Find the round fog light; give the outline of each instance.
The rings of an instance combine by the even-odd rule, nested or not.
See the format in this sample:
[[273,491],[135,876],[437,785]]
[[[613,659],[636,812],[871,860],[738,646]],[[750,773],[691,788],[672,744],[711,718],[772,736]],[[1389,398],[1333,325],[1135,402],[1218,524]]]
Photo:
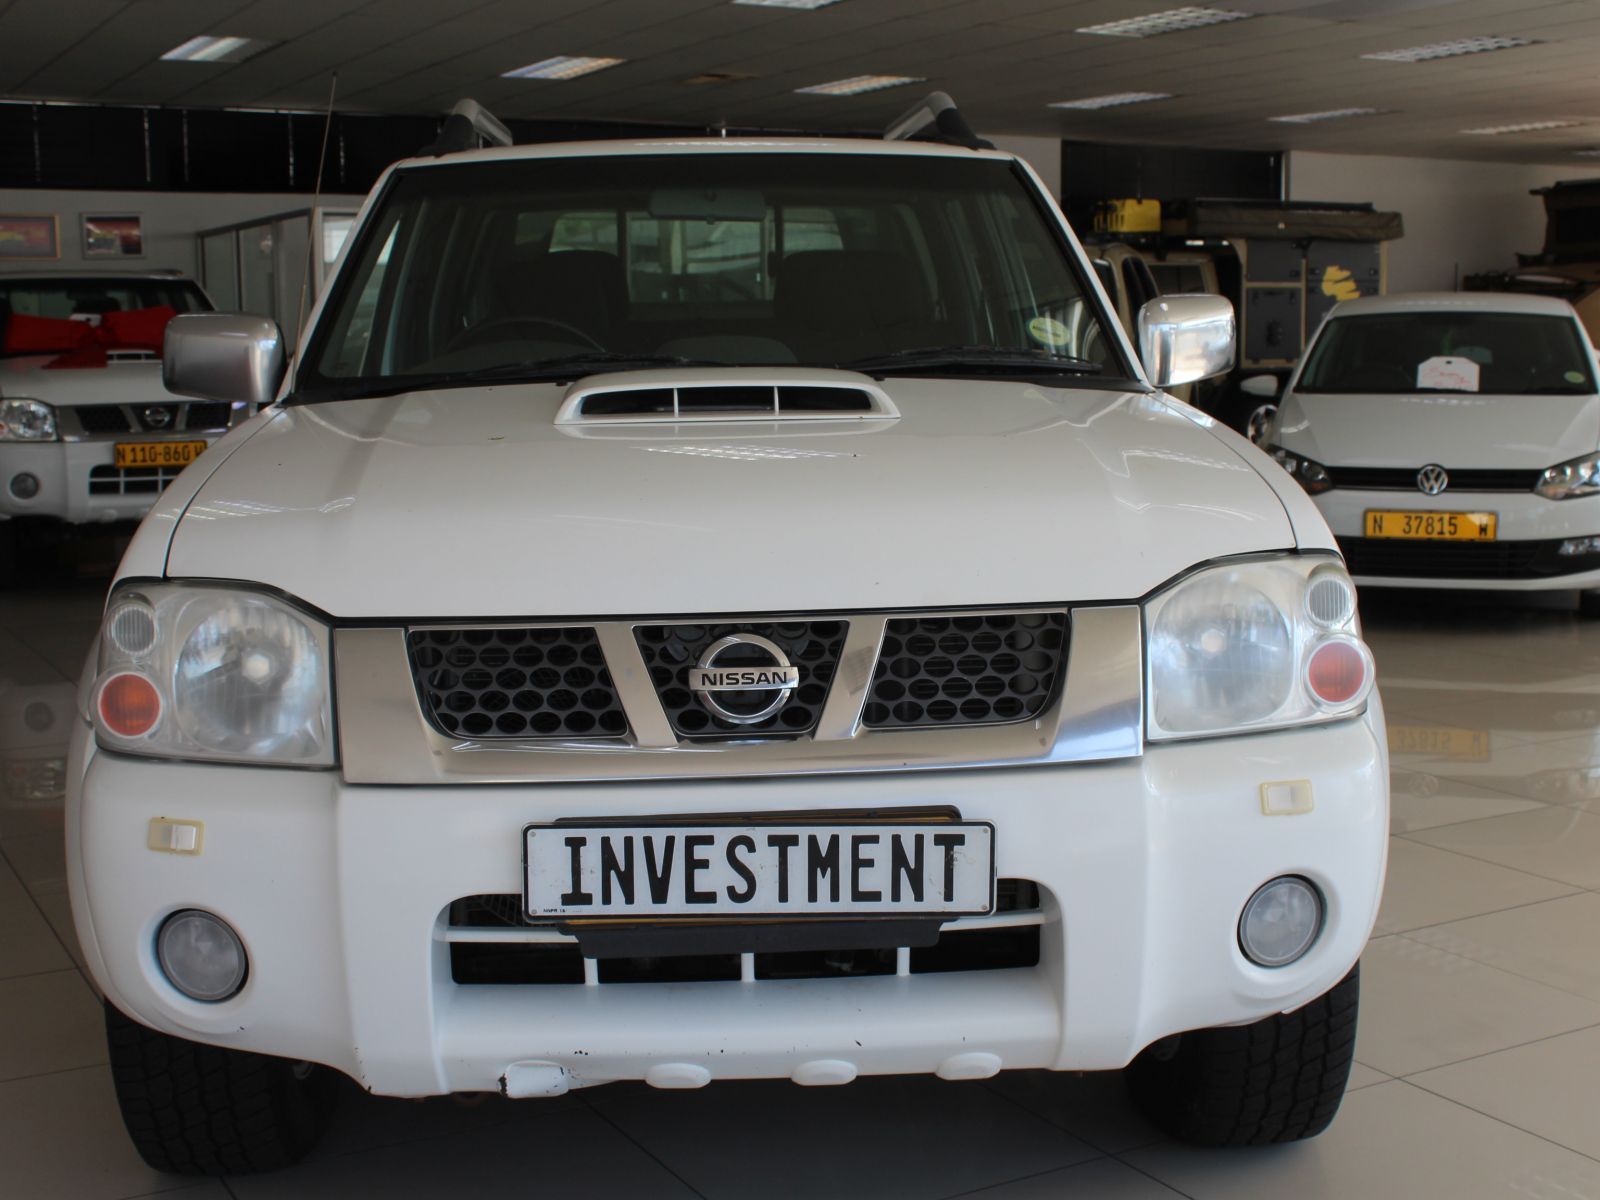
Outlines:
[[183,994],[198,1001],[213,1002],[224,1000],[236,994],[242,986],[247,972],[247,958],[240,938],[226,922],[202,910],[190,909],[174,913],[164,921],[157,936],[157,959],[167,979]]
[[1242,951],[1256,964],[1267,967],[1286,966],[1300,959],[1310,948],[1320,933],[1323,921],[1323,901],[1316,887],[1306,879],[1296,876],[1283,876],[1270,881],[1257,890],[1244,907],[1239,924],[1239,941]]
[[37,477],[30,473],[24,472],[12,477],[9,486],[11,492],[16,498],[26,500],[34,498],[40,490],[40,482]]

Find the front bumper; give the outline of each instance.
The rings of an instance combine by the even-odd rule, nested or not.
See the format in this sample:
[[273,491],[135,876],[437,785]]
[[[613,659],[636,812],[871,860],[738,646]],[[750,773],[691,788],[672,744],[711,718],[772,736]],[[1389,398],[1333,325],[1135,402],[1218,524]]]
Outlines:
[[[53,518],[75,524],[138,519],[144,516],[178,472],[176,468],[146,469],[130,472],[115,469],[112,439],[39,443],[0,443],[0,518],[34,516]],[[40,482],[36,496],[20,499],[11,489],[11,480],[20,473],[31,474]],[[213,443],[221,434],[197,432],[178,436]],[[129,435],[121,441],[172,440]],[[100,474],[91,478],[95,468],[101,468]]]
[[[346,785],[336,773],[151,761],[96,751],[84,726],[76,728],[68,798],[69,877],[75,918],[92,975],[111,1001],[137,1019],[184,1038],[333,1065],[377,1093],[410,1096],[498,1089],[514,1063],[559,1071],[574,1085],[628,1078],[681,1087],[713,1078],[783,1077],[838,1083],[856,1074],[937,1072],[954,1078],[1003,1068],[1118,1069],[1152,1041],[1179,1031],[1251,1020],[1299,1006],[1333,986],[1359,957],[1378,910],[1387,837],[1387,762],[1377,697],[1365,716],[1329,726],[1148,748],[1142,757],[1097,764],[837,777],[475,787]],[[519,891],[522,825],[565,818],[944,805],[995,825],[998,875],[1037,881],[1045,897],[1038,966],[945,974],[751,982],[461,985],[452,982],[443,914],[457,897]],[[165,915],[188,906],[214,910],[238,929],[252,961],[241,994],[218,1005],[190,1002],[165,982],[153,957],[154,932]],[[1239,910],[1261,882],[1288,872],[1315,880],[1329,906],[1323,935],[1305,959],[1279,971],[1253,967],[1236,946]],[[148,850],[147,829],[155,816],[205,821],[203,853],[186,857]],[[1261,783],[1310,780],[1315,809],[1295,816],[1263,816]]]
[[[1554,501],[1530,492],[1449,492],[1435,497],[1414,491],[1335,489],[1314,498],[1335,535],[1357,587],[1404,587],[1526,591],[1600,588],[1600,554],[1561,556],[1558,548],[1563,540],[1600,536],[1600,496]],[[1498,520],[1496,541],[1478,544],[1365,538],[1365,512],[1376,509],[1405,511],[1494,512]]]

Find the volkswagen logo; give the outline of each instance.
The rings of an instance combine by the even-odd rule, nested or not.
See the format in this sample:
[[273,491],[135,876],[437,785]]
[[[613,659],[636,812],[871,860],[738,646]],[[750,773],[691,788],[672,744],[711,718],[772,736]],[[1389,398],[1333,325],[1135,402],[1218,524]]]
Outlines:
[[688,686],[706,709],[727,722],[739,725],[752,725],[764,721],[781,710],[799,685],[800,670],[790,664],[783,650],[773,642],[755,634],[737,633],[714,642],[688,672]]
[[166,428],[173,421],[173,413],[170,407],[151,405],[144,408],[141,413],[142,421],[147,428],[157,430]]
[[1443,467],[1436,464],[1430,464],[1420,469],[1416,477],[1416,484],[1419,490],[1428,495],[1435,496],[1444,492],[1449,484],[1449,476]]

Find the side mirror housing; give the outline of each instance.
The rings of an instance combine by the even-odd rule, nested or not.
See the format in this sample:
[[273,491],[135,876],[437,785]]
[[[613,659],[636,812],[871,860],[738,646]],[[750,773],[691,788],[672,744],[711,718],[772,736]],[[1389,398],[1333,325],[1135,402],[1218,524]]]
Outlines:
[[1243,378],[1239,383],[1240,390],[1243,394],[1267,400],[1275,400],[1279,393],[1280,381],[1277,376],[1270,374],[1259,374]]
[[1234,365],[1236,333],[1234,311],[1230,300],[1216,295],[1176,295],[1159,297],[1143,305],[1137,316],[1137,339],[1142,363],[1152,383],[1159,387],[1177,386],[1226,374]]
[[167,325],[163,355],[163,385],[172,393],[201,399],[249,403],[251,412],[273,400],[285,374],[286,360],[281,331],[275,321],[268,318],[241,314],[197,313],[177,316]]

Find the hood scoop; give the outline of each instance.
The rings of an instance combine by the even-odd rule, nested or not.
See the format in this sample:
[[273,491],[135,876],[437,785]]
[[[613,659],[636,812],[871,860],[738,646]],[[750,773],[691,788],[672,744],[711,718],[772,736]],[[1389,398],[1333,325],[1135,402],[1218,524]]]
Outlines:
[[875,420],[896,419],[900,414],[886,394],[867,379],[835,372],[815,372],[832,378],[754,376],[746,371],[730,371],[719,380],[662,380],[659,372],[641,372],[622,383],[618,376],[594,377],[570,388],[555,418],[556,425],[764,421]]

